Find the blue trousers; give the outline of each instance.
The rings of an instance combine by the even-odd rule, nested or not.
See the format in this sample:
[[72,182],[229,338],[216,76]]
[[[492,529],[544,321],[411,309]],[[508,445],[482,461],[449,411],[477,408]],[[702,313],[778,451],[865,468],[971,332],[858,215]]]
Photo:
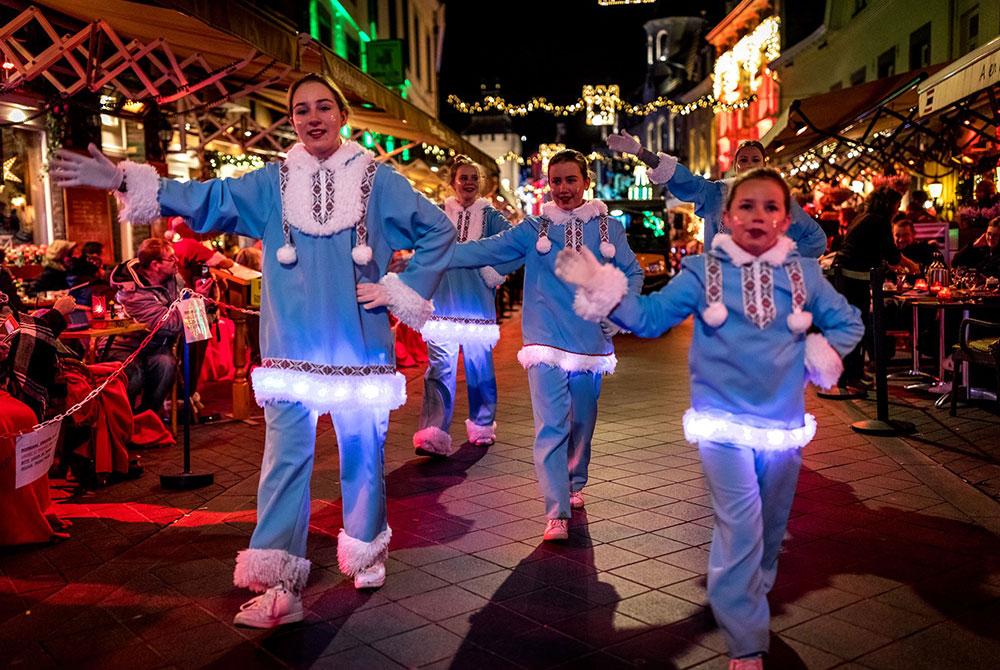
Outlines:
[[492,347],[475,343],[459,344],[453,343],[438,343],[427,340],[429,363],[424,378],[424,398],[419,421],[420,430],[432,425],[448,433],[453,418],[455,398],[458,355],[461,347],[464,359],[469,405],[469,419],[479,426],[491,426],[495,419],[497,403],[497,389],[492,351]]
[[732,658],[767,652],[769,640],[769,608],[767,596],[775,581],[778,558],[797,483],[802,458],[800,449],[772,451],[704,441],[698,446],[714,509],[714,525],[708,567],[708,599],[716,620],[724,635]]
[[570,518],[571,514],[569,499],[570,491],[580,491],[587,483],[592,439],[596,423],[598,402],[602,380],[601,375],[589,372],[570,372],[543,364],[527,368],[534,417],[535,437],[533,452],[534,465],[544,499],[546,518]]
[[[310,482],[313,466],[318,413],[300,404],[283,402],[265,406],[266,433],[265,447],[257,499],[257,524],[250,541],[250,549],[281,549],[295,556],[305,557],[310,513]],[[384,476],[384,442],[388,427],[388,410],[358,410],[337,411],[332,417],[338,441],[344,530],[350,537],[369,543],[387,527]]]

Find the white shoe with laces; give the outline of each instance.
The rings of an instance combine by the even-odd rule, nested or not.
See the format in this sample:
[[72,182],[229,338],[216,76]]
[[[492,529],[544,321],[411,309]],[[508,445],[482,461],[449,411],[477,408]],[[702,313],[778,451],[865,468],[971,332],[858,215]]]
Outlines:
[[582,491],[571,491],[569,500],[571,509],[580,509],[584,508],[585,504],[584,497]]
[[355,575],[354,582],[355,589],[369,589],[378,588],[384,585],[386,576],[384,563],[379,562],[361,571]]
[[234,625],[238,625],[255,628],[267,629],[290,623],[302,621],[304,617],[301,597],[280,584],[270,588],[262,594],[251,599],[242,605],[239,612],[234,616]]
[[568,531],[568,519],[561,518],[555,519],[548,519],[543,536],[543,541],[567,540],[569,536]]

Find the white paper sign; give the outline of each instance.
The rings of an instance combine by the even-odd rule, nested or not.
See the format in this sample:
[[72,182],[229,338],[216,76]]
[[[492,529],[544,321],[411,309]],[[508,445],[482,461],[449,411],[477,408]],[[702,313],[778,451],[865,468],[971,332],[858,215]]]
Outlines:
[[52,464],[62,422],[57,422],[35,432],[16,437],[16,477],[15,488],[20,488],[33,482],[43,475],[47,473]]

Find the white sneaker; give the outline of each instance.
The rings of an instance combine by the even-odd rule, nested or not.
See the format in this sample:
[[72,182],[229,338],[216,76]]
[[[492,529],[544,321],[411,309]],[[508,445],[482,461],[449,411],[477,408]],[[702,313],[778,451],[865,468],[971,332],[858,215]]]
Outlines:
[[585,506],[585,502],[584,497],[582,491],[571,491],[569,500],[571,509],[581,509]]
[[569,535],[568,530],[568,519],[561,518],[555,519],[548,519],[543,536],[543,541],[567,540]]
[[356,589],[369,589],[378,588],[384,585],[386,576],[384,563],[379,562],[360,572],[354,577],[354,585]]
[[277,585],[270,588],[262,594],[251,599],[242,605],[239,612],[234,616],[234,625],[239,625],[255,628],[268,629],[289,623],[302,621],[304,616],[301,597],[281,585]]

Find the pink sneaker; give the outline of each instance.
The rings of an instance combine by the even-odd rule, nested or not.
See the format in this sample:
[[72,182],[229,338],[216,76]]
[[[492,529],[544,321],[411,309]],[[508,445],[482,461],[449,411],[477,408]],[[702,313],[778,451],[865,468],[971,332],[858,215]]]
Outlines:
[[568,519],[559,518],[557,519],[548,519],[543,536],[544,541],[568,540]]
[[571,491],[569,500],[571,509],[580,509],[584,508],[585,504],[584,497],[582,491]]
[[268,629],[289,623],[302,621],[304,617],[301,598],[298,594],[288,590],[283,586],[279,585],[270,588],[264,593],[251,599],[242,605],[239,612],[234,616],[234,624],[254,628]]
[[728,666],[728,670],[763,670],[763,660],[761,656],[747,658],[731,659]]

